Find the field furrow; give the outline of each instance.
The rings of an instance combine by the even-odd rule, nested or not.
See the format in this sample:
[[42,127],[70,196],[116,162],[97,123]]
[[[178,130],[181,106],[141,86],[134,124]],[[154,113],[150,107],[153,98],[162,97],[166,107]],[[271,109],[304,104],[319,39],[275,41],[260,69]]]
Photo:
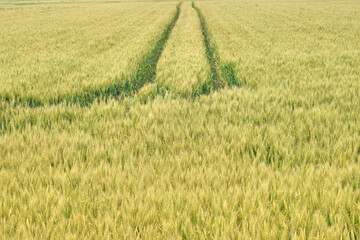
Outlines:
[[182,5],[182,10],[177,23],[168,41],[160,59],[157,67],[156,82],[159,88],[169,91],[176,95],[184,97],[196,96],[202,94],[202,87],[208,81],[210,73],[210,68],[205,53],[206,51],[199,21],[196,12],[192,7],[190,2],[187,2]]

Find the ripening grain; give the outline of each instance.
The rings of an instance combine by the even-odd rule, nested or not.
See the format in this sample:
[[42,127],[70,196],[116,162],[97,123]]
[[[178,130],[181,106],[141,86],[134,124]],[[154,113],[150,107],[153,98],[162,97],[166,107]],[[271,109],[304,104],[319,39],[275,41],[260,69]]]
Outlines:
[[[294,92],[294,96],[306,96],[314,99],[318,97],[326,101],[333,97],[334,91],[346,92],[359,90],[357,84],[360,74],[360,43],[359,39],[360,33],[360,25],[359,2],[355,1],[339,2],[302,2],[298,1],[284,2],[251,1],[213,2],[200,2],[196,3],[204,14],[222,63],[232,63],[235,68],[237,78],[244,86],[254,88],[266,88],[270,90],[290,88]],[[319,96],[313,96],[316,91]]]
[[[159,97],[145,105],[130,99],[123,102],[95,103],[89,108],[58,106],[33,109],[1,105],[6,128],[0,139],[1,153],[1,220],[7,223],[1,225],[2,234],[13,236],[28,234],[37,238],[41,236],[58,237],[64,235],[84,238],[106,236],[135,238],[139,234],[145,238],[168,238],[184,236],[195,239],[203,237],[246,238],[315,237],[321,235],[329,239],[358,232],[360,190],[356,185],[360,181],[359,154],[360,144],[359,119],[350,118],[325,120],[327,107],[324,112],[296,110],[291,117],[285,114],[291,107],[284,106],[285,101],[275,93],[258,93],[245,89],[219,91],[209,96],[200,97],[199,101],[175,100]],[[316,116],[329,127],[313,128],[319,123],[307,121]],[[343,109],[336,109],[336,115],[352,116]],[[336,129],[342,122],[350,128]],[[29,218],[33,220],[30,225],[21,227]],[[267,102],[268,112],[261,109]]]
[[143,57],[149,52],[171,18],[175,11],[176,2],[169,3],[135,3],[101,4],[41,5],[21,7],[7,6],[1,6],[0,25],[1,32],[0,43],[0,97],[27,99],[35,99],[41,102],[48,102],[62,96],[69,96],[93,89],[104,89],[115,82],[121,82],[131,78]]
[[[297,164],[307,162],[326,163],[333,162],[333,156],[342,156],[334,162],[340,163],[345,159],[357,160],[350,152],[359,153],[356,142],[359,135],[358,114],[360,110],[360,99],[359,95],[360,85],[360,67],[360,43],[357,38],[360,34],[360,15],[356,14],[357,2],[336,3],[328,4],[316,2],[294,2],[290,3],[270,2],[199,2],[198,4],[207,20],[211,34],[222,62],[234,64],[238,80],[254,95],[261,95],[262,98],[254,102],[257,115],[251,116],[247,113],[242,117],[256,126],[262,127],[273,119],[296,119],[299,113],[307,117],[298,122],[291,121],[283,126],[280,121],[273,121],[272,130],[276,137],[270,138],[267,144],[270,155],[276,154],[267,161],[280,164],[284,162],[283,154],[302,153],[287,160]],[[255,101],[257,97],[244,98],[244,102]],[[314,153],[311,149],[317,149]]]
[[201,87],[209,78],[210,69],[206,57],[203,37],[201,33],[199,20],[195,11],[191,6],[190,1],[182,4],[180,17],[172,32],[170,39],[168,41],[157,66],[157,76],[156,81],[159,87],[170,91],[175,95],[187,97],[201,94]]
[[[209,69],[196,13],[187,2],[182,5],[180,17],[173,30],[159,61],[153,61],[151,66],[157,66],[157,80],[144,85],[136,94],[122,98],[95,101],[87,107],[74,103],[31,107],[11,101],[0,101],[0,239],[7,239],[249,239],[358,239],[360,235],[360,95],[360,56],[359,52],[360,18],[357,1],[336,2],[332,1],[240,1],[215,2],[195,2],[204,17],[220,69],[233,69],[240,87],[229,85],[193,99],[186,98],[202,82],[191,78],[198,73],[207,80]],[[53,51],[53,45],[45,45],[44,52],[56,59],[64,52],[83,50],[78,59],[86,62],[107,52],[117,54],[127,48],[129,57],[134,46],[145,49],[158,39],[151,33],[132,33],[125,42],[130,45],[118,51],[87,48],[78,43],[62,45],[68,39],[98,39],[94,34],[86,37],[82,35],[102,28],[89,16],[77,33],[59,33],[51,38],[63,51]],[[127,12],[133,11],[151,19],[159,19],[158,32],[169,22],[156,14],[162,11],[168,13],[168,20],[173,17],[176,3],[110,4],[107,14],[117,10],[116,6],[127,6],[121,15],[104,14],[104,5],[60,5],[55,8],[69,7],[69,13],[81,11],[98,12],[105,25],[113,18],[130,20],[145,24],[135,28],[147,32],[147,26],[156,28],[150,20],[128,16]],[[19,32],[8,33],[20,38],[14,44],[24,51],[31,48],[21,32],[31,40],[30,33],[36,30],[19,25]],[[64,89],[57,87],[48,91],[39,83],[38,95],[48,99],[51,94],[63,94]],[[11,20],[27,22],[18,14],[12,15],[7,12],[8,29],[11,29]],[[43,6],[35,9],[31,7],[22,9],[40,17]],[[32,84],[26,82],[23,94],[33,94]],[[7,43],[5,51],[2,45],[0,59],[6,64],[3,53],[8,53],[11,45]],[[11,68],[0,68],[5,73],[22,69],[20,64]],[[51,62],[42,62],[44,69],[57,69]],[[110,59],[114,69],[122,69],[122,65]],[[68,24],[82,22],[73,15]],[[113,25],[106,27],[106,33],[116,28],[116,20]],[[158,90],[167,85],[170,91],[164,92]],[[0,85],[0,94],[5,93],[5,85]],[[140,47],[147,35],[148,45]],[[16,7],[5,11],[21,11]],[[100,46],[108,41],[101,41]]]

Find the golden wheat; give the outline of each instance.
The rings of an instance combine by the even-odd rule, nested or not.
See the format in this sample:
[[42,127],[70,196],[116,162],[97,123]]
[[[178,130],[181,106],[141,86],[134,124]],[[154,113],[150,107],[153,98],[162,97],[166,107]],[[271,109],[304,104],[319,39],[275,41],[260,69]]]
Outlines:
[[188,97],[194,95],[199,95],[201,92],[201,86],[208,80],[210,69],[206,58],[203,37],[200,30],[200,23],[195,10],[191,6],[191,2],[187,2],[182,5],[182,10],[178,21],[172,32],[160,59],[157,68],[157,76],[156,81],[159,86],[173,92],[173,94]]
[[[31,56],[11,60],[10,55],[19,50],[37,55],[37,51],[31,50],[31,43],[44,55],[39,60],[45,69],[58,69],[49,59],[63,57],[61,49],[67,53],[75,50],[74,61],[84,67],[75,70],[74,74],[99,72],[101,77],[119,71],[137,75],[145,69],[149,74],[139,75],[145,83],[124,98],[99,99],[84,107],[76,102],[46,102],[38,108],[12,98],[0,100],[0,239],[7,239],[290,239],[358,239],[360,235],[360,122],[359,118],[360,106],[360,55],[358,2],[308,1],[258,1],[212,1],[196,2],[193,9],[190,3],[183,3],[174,16],[176,3],[67,4],[56,6],[1,6],[0,26],[8,34],[0,38],[1,68],[0,95],[9,94],[50,99],[53,95],[81,93],[83,86],[72,83],[71,74],[53,73],[74,88],[60,88],[51,79],[32,85],[30,76],[37,73],[38,66],[30,61]],[[214,72],[235,83],[204,91],[196,99],[189,96],[214,76]],[[31,75],[23,75],[24,89],[20,91],[20,78],[11,82],[10,74],[25,69]],[[48,37],[48,43],[42,47],[31,38],[38,31]],[[59,29],[46,19],[66,15],[67,10],[72,17],[68,20],[59,21]],[[85,43],[100,41],[95,49],[80,43],[65,43],[74,39],[88,39]],[[105,61],[111,66],[99,66],[98,60],[110,53],[121,54]],[[97,38],[96,31],[114,35],[108,40]],[[75,34],[56,32],[60,29],[79,29]],[[137,63],[124,69],[119,59]],[[94,88],[102,88],[102,78],[94,78]],[[116,26],[120,19],[127,19],[129,29],[124,25]],[[34,19],[46,27],[36,31]],[[31,27],[11,25],[26,22],[26,16]],[[103,49],[113,39],[117,43],[107,50]],[[43,17],[40,12],[46,10],[51,13]],[[92,18],[84,13],[93,13]]]
[[24,7],[2,7],[0,19],[1,34],[0,45],[0,96],[4,98],[36,99],[41,102],[55,100],[59,97],[72,95],[93,89],[103,88],[116,82],[123,82],[133,75],[142,57],[154,46],[154,41],[161,33],[165,25],[173,15],[175,3],[121,3],[115,4],[106,3],[102,4],[40,5]]

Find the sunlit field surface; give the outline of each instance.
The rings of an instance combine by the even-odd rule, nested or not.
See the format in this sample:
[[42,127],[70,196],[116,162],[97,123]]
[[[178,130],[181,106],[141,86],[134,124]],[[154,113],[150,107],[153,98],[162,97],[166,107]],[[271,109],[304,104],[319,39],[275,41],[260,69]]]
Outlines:
[[[1,31],[0,46],[0,183],[0,239],[6,239],[331,239],[358,239],[360,235],[360,95],[360,3],[356,1],[228,1],[188,2],[118,3],[46,4],[27,6],[0,6]],[[119,82],[114,91],[106,87]]]
[[93,89],[104,89],[115,82],[124,82],[134,74],[135,69],[143,56],[154,43],[173,14],[176,2],[158,3],[78,4],[57,4],[10,7],[2,7],[0,18],[1,33],[0,44],[0,98],[18,98],[22,100],[30,100],[43,103],[44,102],[55,101],[60,97],[66,97]]

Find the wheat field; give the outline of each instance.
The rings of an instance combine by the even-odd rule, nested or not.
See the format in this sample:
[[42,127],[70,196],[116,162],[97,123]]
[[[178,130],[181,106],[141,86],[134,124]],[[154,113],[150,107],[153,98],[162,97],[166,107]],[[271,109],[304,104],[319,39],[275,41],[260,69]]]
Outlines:
[[360,40],[360,3],[356,1],[245,0],[180,2],[172,1],[74,1],[10,1],[3,0],[0,6],[0,239],[360,239]]

